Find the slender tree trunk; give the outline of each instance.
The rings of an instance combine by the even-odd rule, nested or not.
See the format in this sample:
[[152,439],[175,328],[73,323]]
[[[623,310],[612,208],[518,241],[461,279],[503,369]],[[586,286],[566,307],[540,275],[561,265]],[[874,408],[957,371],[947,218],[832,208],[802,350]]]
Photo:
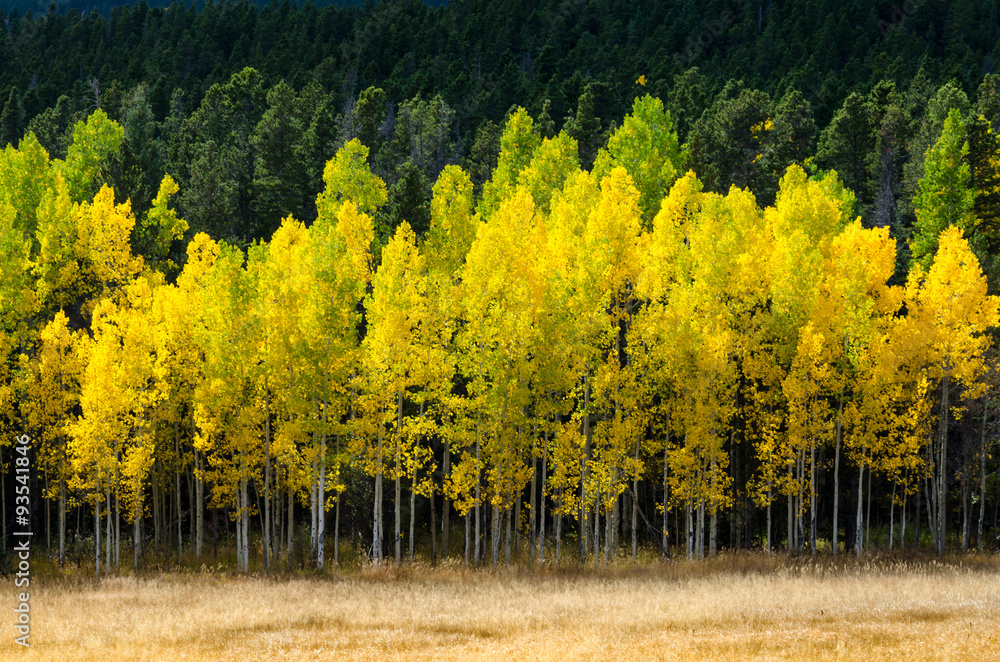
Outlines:
[[100,579],[100,571],[101,541],[100,500],[100,487],[98,481],[95,487],[94,500],[95,530],[95,578]]
[[[533,566],[536,556],[536,523],[537,517],[536,513],[537,489],[538,463],[537,452],[532,454],[531,463],[532,470],[531,475],[529,497],[529,561]],[[537,441],[537,422],[536,420],[534,437]]]
[[242,560],[242,568],[243,572],[248,572],[249,546],[249,537],[248,533],[249,525],[249,509],[247,468],[244,464],[244,474],[241,483],[241,493],[243,506],[240,514],[242,542],[243,559]]
[[894,521],[895,505],[896,483],[894,480],[892,496],[890,503],[890,525],[889,548],[890,553],[893,549],[894,535]]
[[810,470],[810,484],[811,488],[810,499],[810,542],[811,554],[815,557],[817,544],[817,511],[816,470],[816,447],[814,439],[811,445]]
[[772,542],[771,538],[772,528],[772,502],[773,500],[771,487],[769,485],[768,489],[767,514],[767,524],[766,539],[767,553],[770,554],[772,550]]
[[288,566],[290,568],[293,554],[294,530],[294,490],[289,479],[287,490],[288,503],[287,508],[287,536],[286,555]]
[[925,497],[927,504],[928,529],[932,539],[932,546],[936,554],[938,549],[938,541],[937,537],[938,533],[937,525],[938,517],[936,510],[938,497],[937,486],[937,476],[925,478],[924,488],[927,493]]
[[950,372],[950,365],[946,365],[946,370],[941,387],[941,407],[939,417],[939,427],[938,434],[939,438],[938,489],[937,554],[941,557],[944,553],[946,534],[947,466],[947,441],[949,402]]
[[310,463],[309,482],[310,506],[310,559],[315,559],[317,550],[318,507],[318,432],[313,431],[313,450],[317,451]]
[[[638,532],[638,524],[637,520],[638,514],[638,473],[633,477],[633,495],[631,499],[632,557],[633,564],[637,562]],[[636,460],[638,463],[638,437],[636,443]]]
[[[175,472],[175,501],[177,514],[178,550],[178,563],[180,563],[183,553],[183,523],[181,497],[181,483],[180,479],[182,468],[179,462]],[[174,422],[175,454],[180,459],[180,420],[178,417]]]
[[864,457],[859,463],[858,492],[857,502],[855,542],[856,555],[859,559],[863,553],[863,502],[863,487],[864,465]]
[[[45,519],[46,541],[46,554],[50,556],[51,554],[51,514],[50,501],[47,497],[44,499],[45,507]],[[44,490],[43,494],[48,495],[49,493],[49,479],[47,471],[44,477]]]
[[[59,563],[61,569],[64,565],[65,559],[66,515],[66,486],[65,481],[60,475],[59,490],[59,520],[58,524],[59,530]],[[980,523],[980,532],[983,526]],[[2,466],[2,461],[0,461],[0,466]],[[982,517],[979,521],[982,522]]]
[[[414,559],[415,514],[416,508],[416,499],[418,471],[416,460],[414,462],[414,468],[413,472],[410,505],[409,539],[408,543],[409,561],[412,565]],[[420,404],[420,419],[424,418],[425,402],[422,400]],[[415,446],[419,448],[421,441],[422,435],[418,433]],[[433,500],[431,500],[431,508],[433,512]],[[431,528],[433,539],[433,524]]]
[[415,522],[416,498],[418,474],[415,463],[411,486],[410,505],[409,530],[408,539],[408,556],[410,565],[414,562],[414,544]]
[[[204,497],[204,484],[201,474],[201,455],[196,448],[193,452],[195,464],[194,480],[195,486],[195,498],[192,504],[193,515],[195,519],[196,534],[195,537],[195,556],[196,560],[200,560],[202,553],[204,534],[204,515],[203,511]],[[196,426],[193,407],[192,406],[191,417],[191,437],[193,440],[196,436]]]
[[437,526],[435,501],[434,494],[433,475],[431,475],[431,488],[429,492],[429,499],[431,522],[430,528],[431,540],[431,564],[436,566],[437,560],[437,553],[436,530]]
[[154,464],[152,480],[152,501],[154,538],[153,545],[154,549],[158,549],[160,545],[160,528],[161,516],[160,509],[159,480],[160,474],[159,467],[160,463],[158,459]]
[[480,553],[481,549],[481,446],[479,422],[477,413],[476,459],[475,507],[475,527],[474,556],[473,561],[474,565],[478,566],[482,558]]
[[[323,571],[325,562],[325,547],[326,501],[325,497],[326,485],[327,434],[325,430],[321,434],[320,446],[319,469],[317,496],[317,568]],[[324,412],[327,410],[324,402]]]
[[559,487],[559,508],[556,514],[556,521],[555,525],[556,531],[556,562],[557,568],[561,560],[561,536],[562,528],[563,488]]
[[546,429],[544,433],[545,443],[545,449],[542,461],[541,472],[542,470],[541,483],[542,488],[539,497],[539,546],[538,551],[540,560],[544,562],[545,558],[546,530],[545,486],[547,481],[547,465],[548,443],[548,430]]
[[[121,535],[120,526],[121,528],[121,509],[120,494],[115,493],[114,520],[114,560],[115,572],[120,574],[121,570],[120,557]],[[109,527],[108,534],[108,543],[111,543],[111,531]],[[110,517],[110,496],[108,505]],[[110,558],[108,564],[110,569]],[[116,470],[116,480],[117,478],[117,468]]]
[[663,505],[662,532],[664,543],[664,547],[662,559],[666,560],[669,547],[668,528],[669,506],[669,492],[668,475],[669,459],[668,454],[669,448],[670,426],[670,420],[668,415],[666,424],[663,460]]
[[685,537],[687,549],[687,556],[689,561],[693,560],[695,554],[694,541],[694,537],[692,533],[693,526],[692,509],[692,504],[689,498],[685,505],[685,520],[686,524],[685,529]]
[[[0,540],[0,546],[3,550],[7,550],[6,504],[6,500],[5,471],[0,470],[0,530],[2,530],[2,540]],[[0,467],[4,466],[2,447],[0,444]],[[97,572],[96,577],[99,578],[99,572]]]
[[980,477],[979,513],[977,539],[977,549],[979,553],[983,553],[983,529],[985,513],[986,499],[986,494],[985,467],[987,454],[985,437],[986,433],[989,402],[988,392],[984,397],[984,407],[979,459]]
[[904,488],[902,498],[903,501],[901,509],[901,525],[900,544],[899,544],[901,551],[905,551],[906,547],[906,534],[907,512],[908,495]]
[[844,395],[844,391],[842,386],[838,404],[836,431],[834,474],[833,515],[832,530],[832,553],[835,557],[838,553],[839,513],[839,469],[841,449],[842,431],[842,419]]
[[[442,559],[447,559],[449,555],[450,531],[450,508],[451,502],[447,495],[443,494],[442,513],[442,545],[441,553]],[[445,438],[444,443],[443,480],[447,479],[450,475],[451,468],[450,461],[450,441]]]
[[580,563],[584,563],[587,546],[586,538],[590,524],[587,518],[588,509],[586,505],[587,501],[586,485],[589,471],[588,459],[590,454],[590,412],[589,408],[590,396],[589,366],[585,375],[585,393],[583,419],[584,451],[581,461],[580,500],[581,518],[580,516],[581,532],[579,541]]
[[341,498],[340,479],[340,436],[338,433],[335,438],[335,452],[338,459],[336,465],[338,478],[336,487],[335,520],[334,560],[334,568],[339,567],[339,543]]
[[601,538],[600,534],[601,514],[601,504],[600,506],[601,496],[599,492],[594,495],[595,499],[593,523],[593,563],[596,566],[600,558],[600,544]]
[[[107,508],[106,529],[106,536],[108,543],[110,543],[112,539],[112,519],[111,496],[111,486],[109,482],[106,489],[106,504]],[[106,547],[106,553],[105,564],[106,568],[110,569],[112,560],[111,555],[111,545],[109,544]],[[116,560],[116,566],[118,565]]]
[[709,538],[709,556],[712,560],[716,557],[717,549],[718,513],[718,509],[714,507],[711,508]]
[[382,535],[382,504],[383,500],[382,471],[383,449],[383,434],[384,426],[379,425],[374,496],[373,531],[372,554],[374,564],[379,565],[382,559],[382,548],[383,544]]
[[512,520],[513,554],[514,559],[518,558],[520,550],[520,534],[521,510],[522,494],[518,493],[515,499],[513,513],[511,514]]
[[615,507],[611,506],[608,510],[605,517],[605,531],[604,554],[605,566],[609,560],[614,549],[614,537],[616,528]]
[[185,467],[184,474],[184,484],[187,489],[189,503],[190,505],[188,523],[188,534],[189,540],[188,549],[193,553],[195,545],[196,535],[195,506],[194,483],[194,466]]
[[492,566],[495,570],[498,564],[499,560],[500,526],[500,513],[498,504],[492,504],[491,534],[491,558]]
[[[794,495],[790,490],[787,499],[787,514],[786,531],[787,537],[786,548],[789,554],[793,554],[796,550],[795,537],[795,518]],[[794,482],[794,472],[792,466],[789,464],[789,480]]]
[[141,550],[141,517],[140,512],[137,507],[137,511],[134,517],[134,531],[133,538],[134,542],[133,546],[134,566],[134,573],[138,576],[139,561]]
[[704,498],[700,498],[698,506],[697,535],[696,542],[698,559],[703,561],[705,557],[704,548],[704,535],[705,513],[705,505]]
[[512,508],[507,507],[505,511],[506,528],[505,545],[505,566],[509,567],[511,560],[512,525]]
[[397,405],[397,425],[395,437],[395,498],[394,509],[395,531],[395,562],[397,566],[401,564],[401,538],[402,538],[401,527],[401,447],[403,400],[403,392],[402,389],[398,392]]
[[271,470],[270,445],[271,434],[270,427],[270,393],[266,373],[264,379],[265,403],[265,435],[264,443],[265,447],[264,470],[264,520],[263,543],[264,565],[265,574],[270,573],[271,549],[271,510],[270,506]]
[[465,564],[467,570],[470,565],[470,516],[471,510],[465,512]]
[[871,511],[871,487],[872,471],[869,469],[868,474],[867,497],[865,531],[865,548],[870,551],[871,549],[870,537]]

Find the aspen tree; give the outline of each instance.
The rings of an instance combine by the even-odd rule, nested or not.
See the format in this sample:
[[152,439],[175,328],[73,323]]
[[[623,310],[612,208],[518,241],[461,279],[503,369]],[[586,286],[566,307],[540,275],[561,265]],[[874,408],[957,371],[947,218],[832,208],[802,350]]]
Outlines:
[[80,397],[80,378],[82,368],[76,348],[80,341],[81,333],[69,330],[67,317],[61,311],[39,331],[37,356],[29,363],[26,356],[22,355],[26,382],[24,390],[27,397],[22,406],[23,421],[37,436],[36,456],[40,469],[49,479],[49,490],[45,498],[58,499],[58,559],[61,567],[65,561],[66,515],[67,504],[71,497],[68,491],[68,482],[72,478],[68,449],[69,426],[74,419],[74,411]]
[[122,126],[110,119],[103,109],[97,109],[85,121],[81,120],[74,125],[72,132],[72,142],[69,146],[65,162],[56,160],[53,165],[67,181],[70,196],[73,202],[81,203],[93,196],[93,185],[99,176],[103,161],[110,155],[116,152],[124,139],[124,130]]
[[19,228],[25,237],[34,239],[38,229],[38,208],[48,186],[52,180],[52,170],[48,155],[33,133],[29,132],[20,140],[17,149],[10,145],[0,151],[0,204],[8,204],[14,211],[13,225]]
[[479,485],[485,468],[492,508],[491,541],[493,566],[498,562],[500,536],[500,514],[509,508],[528,480],[525,458],[527,452],[523,413],[530,402],[529,388],[533,367],[530,357],[536,347],[538,331],[533,322],[537,317],[545,282],[536,250],[545,240],[523,243],[523,239],[540,230],[530,196],[522,188],[512,197],[503,201],[494,216],[480,228],[467,257],[462,279],[464,327],[458,338],[460,346],[459,370],[469,379],[469,399],[477,411],[475,427],[475,458],[466,453],[461,463],[474,462],[475,470],[462,473],[475,476],[475,505],[481,504]]
[[177,288],[171,315],[167,317],[169,329],[172,323],[174,331],[172,336],[179,347],[186,348],[178,363],[185,367],[180,379],[187,387],[186,397],[190,411],[190,431],[192,447],[194,493],[192,503],[195,530],[193,543],[196,559],[201,557],[204,534],[204,519],[203,515],[205,480],[205,459],[204,450],[198,448],[195,415],[195,393],[204,379],[204,355],[198,346],[195,330],[198,326],[208,293],[207,289],[214,265],[221,251],[220,246],[205,233],[198,233],[187,246],[187,262],[177,281]]
[[205,475],[212,484],[212,503],[216,506],[233,506],[237,532],[238,566],[245,572],[249,566],[249,525],[252,506],[249,500],[249,484],[257,480],[263,454],[263,444],[258,431],[262,428],[261,414],[255,406],[254,394],[259,374],[257,339],[261,336],[259,322],[253,311],[254,274],[244,270],[244,254],[239,250],[222,244],[218,256],[205,275],[201,315],[194,329],[195,339],[205,357],[204,368],[205,377],[195,392],[195,416],[198,432],[194,448],[206,456]]
[[913,200],[916,216],[915,232],[911,242],[912,260],[927,272],[938,246],[938,236],[948,227],[954,225],[967,232],[971,231],[974,223],[974,206],[975,192],[970,182],[970,167],[967,161],[969,147],[960,110],[953,108],[945,119],[940,138],[928,151],[924,161],[924,175],[919,182],[917,193]]
[[844,404],[853,397],[859,380],[862,360],[871,344],[887,333],[902,301],[902,288],[889,286],[888,282],[895,270],[896,252],[895,241],[889,237],[888,228],[863,229],[859,220],[855,220],[833,239],[829,259],[825,261],[825,269],[820,296],[813,318],[819,328],[830,335],[830,364],[832,368],[830,394],[836,396],[833,522],[831,536],[832,554],[838,554],[840,487],[840,464],[844,435]]
[[[373,213],[387,201],[385,184],[370,172],[367,165],[367,147],[352,139],[327,165],[324,174],[325,189],[317,199],[318,219],[310,230],[313,247],[310,269],[318,292],[304,326],[320,331],[316,339],[324,346],[320,353],[325,395],[329,404],[336,404],[335,396],[349,398],[360,389],[357,351],[360,320],[357,309],[371,281],[374,267],[373,245],[375,230],[373,219],[367,212]],[[366,460],[366,467],[375,477],[375,511],[373,521],[372,554],[377,563],[382,557],[381,490],[382,477],[380,461],[377,466]],[[359,456],[371,429],[365,421],[352,422],[350,445],[352,452]],[[348,433],[347,428],[329,428],[338,437]],[[331,419],[330,411],[325,410],[322,417],[327,424]],[[339,474],[339,459],[332,463],[331,468]],[[336,476],[332,482],[339,493],[342,489]],[[335,559],[338,553],[339,534],[335,544]],[[341,412],[347,407],[344,401],[339,401]],[[291,521],[289,517],[289,542],[291,538]]]
[[640,194],[639,205],[647,225],[651,225],[652,220],[658,212],[661,201],[665,198],[674,182],[681,176],[680,165],[684,158],[684,151],[680,143],[669,111],[664,110],[662,101],[647,94],[634,100],[631,113],[625,116],[621,125],[608,138],[607,145],[598,152],[594,168],[595,175],[602,178],[608,174],[614,166],[624,167],[633,181]]
[[[511,197],[520,182],[521,173],[529,164],[542,138],[535,132],[533,120],[524,108],[519,107],[507,116],[500,140],[500,151],[495,169],[490,180],[484,184],[482,196],[477,207],[477,212],[483,220],[488,220],[497,212],[502,201]],[[553,145],[563,146],[562,142]]]
[[462,268],[468,250],[475,238],[478,222],[473,215],[473,186],[469,177],[460,167],[450,165],[444,167],[433,188],[431,203],[431,224],[424,247],[427,269],[427,292],[430,299],[429,310],[436,320],[442,352],[436,366],[442,371],[439,382],[441,390],[437,393],[439,430],[443,445],[442,470],[442,558],[449,556],[451,495],[450,484],[451,456],[454,439],[461,434],[461,420],[456,420],[455,411],[461,409],[460,396],[453,393],[450,376],[445,375],[444,370],[453,376],[456,350],[454,335],[459,312],[457,298]]
[[[372,292],[366,299],[368,330],[364,342],[364,366],[367,385],[366,406],[374,415],[379,447],[372,461],[380,464],[374,468],[381,474],[385,460],[381,443],[385,435],[392,440],[390,474],[395,478],[395,562],[401,562],[401,481],[404,475],[415,475],[427,459],[426,454],[414,446],[415,437],[410,422],[404,420],[404,408],[408,389],[422,387],[425,358],[418,333],[427,316],[426,278],[422,258],[415,245],[415,237],[408,223],[403,221],[383,252],[383,262],[372,278]],[[411,471],[406,470],[407,459],[412,467]]]
[[936,432],[929,441],[929,462],[931,469],[931,498],[934,510],[935,551],[942,556],[945,545],[948,477],[947,452],[949,421],[953,406],[950,399],[953,383],[961,384],[974,398],[980,385],[979,377],[985,369],[984,355],[991,341],[987,331],[998,324],[998,299],[987,294],[986,280],[960,228],[953,226],[943,230],[938,239],[938,250],[930,267],[926,272],[918,265],[910,272],[905,291],[906,317],[900,320],[900,347],[910,349],[905,359],[921,368],[939,395]]
[[[74,438],[70,445],[76,474],[85,482],[95,475],[93,487],[97,489],[104,483],[109,509],[111,494],[115,496],[115,518],[119,518],[120,502],[124,502],[127,517],[133,524],[133,566],[138,571],[141,549],[141,525],[144,507],[144,491],[155,450],[155,437],[150,431],[151,412],[162,396],[154,369],[156,344],[154,327],[148,311],[156,283],[141,277],[126,286],[118,305],[109,299],[101,300],[94,312],[94,338],[87,353],[88,362],[81,378],[80,405],[83,415],[70,429]],[[116,562],[118,540],[116,523]],[[108,517],[110,534],[110,510]]]

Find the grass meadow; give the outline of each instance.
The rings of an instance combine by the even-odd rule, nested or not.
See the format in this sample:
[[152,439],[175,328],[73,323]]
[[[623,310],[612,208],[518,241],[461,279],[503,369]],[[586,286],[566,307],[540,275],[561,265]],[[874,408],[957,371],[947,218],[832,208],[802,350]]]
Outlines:
[[[860,561],[822,557],[818,560],[747,554],[726,556],[705,563],[674,563],[578,569],[526,568],[468,571],[461,565],[365,568],[324,575],[245,576],[224,571],[174,572],[96,580],[79,575],[46,575],[33,580],[31,591],[31,647],[15,646],[12,626],[0,644],[0,659],[33,660],[532,660],[981,660],[1000,660],[1000,560],[995,556],[963,557],[939,561],[882,557]],[[11,581],[5,599],[9,620],[16,593]]]

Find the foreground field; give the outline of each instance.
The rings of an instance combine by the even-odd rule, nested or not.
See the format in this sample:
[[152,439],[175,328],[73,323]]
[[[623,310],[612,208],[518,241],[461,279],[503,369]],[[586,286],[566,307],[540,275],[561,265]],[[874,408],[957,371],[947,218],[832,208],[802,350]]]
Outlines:
[[[701,566],[682,564],[636,570],[625,569],[575,573],[514,571],[469,573],[459,569],[372,571],[334,579],[289,578],[275,579],[221,575],[176,575],[145,579],[122,578],[101,581],[47,580],[32,591],[32,644],[29,651],[13,644],[12,627],[0,645],[0,658],[24,660],[181,660],[525,659],[800,660],[996,660],[1000,650],[1000,574],[995,559],[970,565],[887,561],[845,566],[731,559]],[[6,601],[12,609],[14,589],[10,583]]]

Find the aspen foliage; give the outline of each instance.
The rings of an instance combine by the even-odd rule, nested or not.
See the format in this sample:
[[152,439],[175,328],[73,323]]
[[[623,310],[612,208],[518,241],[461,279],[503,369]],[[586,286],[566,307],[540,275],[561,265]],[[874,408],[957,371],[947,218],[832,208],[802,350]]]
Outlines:
[[[926,499],[935,550],[943,554],[954,503],[956,449],[949,441],[986,391],[987,355],[1000,312],[965,233],[974,227],[961,125],[953,112],[930,153],[917,201],[918,234],[905,286],[897,284],[898,245],[889,228],[865,228],[855,214],[856,200],[835,173],[787,167],[772,205],[763,206],[749,189],[708,190],[695,172],[681,172],[685,153],[662,102],[642,96],[585,171],[576,141],[565,133],[543,138],[521,107],[506,118],[495,171],[478,198],[468,173],[445,164],[431,190],[429,230],[421,236],[406,219],[389,228],[386,184],[369,169],[368,147],[351,139],[325,164],[314,223],[284,217],[270,239],[241,248],[190,231],[170,202],[183,191],[168,174],[138,227],[130,201],[118,203],[102,175],[106,157],[119,148],[123,130],[99,110],[75,127],[66,161],[51,160],[32,135],[0,153],[0,422],[32,434],[46,499],[59,502],[61,535],[67,507],[93,514],[97,571],[119,568],[120,520],[129,521],[136,568],[152,522],[152,544],[201,555],[209,509],[230,518],[240,569],[289,567],[301,558],[323,570],[331,524],[338,563],[341,508],[347,499],[358,553],[376,562],[426,547],[452,555],[458,511],[469,564],[511,562],[530,543],[529,559],[562,557],[569,539],[582,560],[613,559],[630,531],[634,559],[640,539],[664,551],[683,546],[689,558],[712,556],[726,530],[731,540],[799,553],[837,545],[843,520],[860,555],[873,476],[905,521],[914,499]],[[754,507],[766,530],[749,532]],[[295,531],[308,516],[309,543]],[[174,242],[188,240],[183,258]]]

